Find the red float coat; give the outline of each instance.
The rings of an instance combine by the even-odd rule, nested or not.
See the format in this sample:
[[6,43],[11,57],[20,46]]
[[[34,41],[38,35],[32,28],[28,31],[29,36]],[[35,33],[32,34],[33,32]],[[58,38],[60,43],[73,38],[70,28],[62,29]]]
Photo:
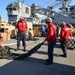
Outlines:
[[62,28],[61,27],[60,38],[62,40],[68,40],[72,35],[72,33],[69,27],[65,26]]
[[16,28],[17,28],[19,32],[23,32],[27,30],[28,26],[27,27],[27,23],[24,19],[24,21],[18,21],[17,26],[16,24]]
[[47,35],[45,39],[46,41],[50,42],[54,42],[56,39],[56,28],[54,24],[52,23],[51,22],[48,26]]

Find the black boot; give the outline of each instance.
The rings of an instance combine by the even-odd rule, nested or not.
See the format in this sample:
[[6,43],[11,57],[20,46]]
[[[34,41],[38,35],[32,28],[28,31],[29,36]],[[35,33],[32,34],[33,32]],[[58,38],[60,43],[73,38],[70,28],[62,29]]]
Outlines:
[[16,47],[18,48],[14,51],[18,51],[19,50],[19,46]]
[[53,61],[51,61],[47,60],[45,64],[45,65],[49,65],[53,64]]
[[25,53],[26,51],[25,46],[23,50]]
[[63,57],[67,57],[67,54],[65,53],[59,56]]

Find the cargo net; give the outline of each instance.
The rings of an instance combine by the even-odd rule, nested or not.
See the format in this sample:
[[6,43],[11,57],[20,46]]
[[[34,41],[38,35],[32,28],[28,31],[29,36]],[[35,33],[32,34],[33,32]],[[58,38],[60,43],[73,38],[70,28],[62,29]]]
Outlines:
[[75,49],[75,35],[72,39],[67,41],[67,49]]
[[1,57],[2,58],[8,59],[12,59],[17,60],[26,58],[30,56],[34,53],[42,46],[45,41],[44,41],[42,42],[41,42],[30,50],[26,53],[22,54],[18,54],[12,53],[10,52],[10,48],[8,46],[0,47]]

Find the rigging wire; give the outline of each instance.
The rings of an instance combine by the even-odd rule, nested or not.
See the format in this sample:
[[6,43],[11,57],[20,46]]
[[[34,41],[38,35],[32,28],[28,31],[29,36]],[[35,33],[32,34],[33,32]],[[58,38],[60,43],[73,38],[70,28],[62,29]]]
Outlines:
[[51,7],[56,7],[58,5],[62,3],[63,2],[60,2],[55,5]]
[[39,5],[44,5],[49,3],[55,0],[51,0],[50,2],[50,0],[46,2]]
[[38,4],[42,7],[46,6],[46,5],[50,4],[55,0],[50,0],[52,1],[48,1],[44,3],[40,4]]
[[[52,1],[48,1],[44,3],[43,2],[40,6],[38,3],[39,6],[43,8],[44,5],[48,5],[49,2],[50,4],[49,5],[54,8],[56,8],[56,6],[58,6],[63,2],[60,2],[56,4],[56,2],[53,2],[56,0],[50,0]],[[56,5],[53,5],[54,4]],[[51,6],[52,5],[54,6]]]

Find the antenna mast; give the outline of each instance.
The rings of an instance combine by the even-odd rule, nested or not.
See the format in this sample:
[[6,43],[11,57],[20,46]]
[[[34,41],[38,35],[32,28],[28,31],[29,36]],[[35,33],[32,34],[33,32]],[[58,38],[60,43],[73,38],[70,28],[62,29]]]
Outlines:
[[72,0],[55,0],[57,1],[61,1],[62,3],[62,7],[60,9],[62,14],[66,15],[67,17],[69,14],[70,9],[69,4],[71,1]]

